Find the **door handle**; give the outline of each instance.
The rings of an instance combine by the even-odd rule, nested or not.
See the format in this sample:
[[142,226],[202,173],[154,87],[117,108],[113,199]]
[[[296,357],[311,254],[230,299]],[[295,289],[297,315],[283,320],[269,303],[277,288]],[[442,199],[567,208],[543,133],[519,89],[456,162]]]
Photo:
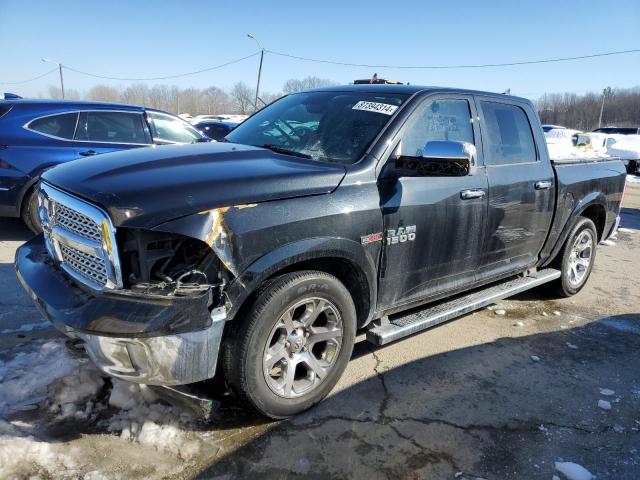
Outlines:
[[79,152],[79,155],[84,156],[92,156],[97,154],[97,152],[93,150],[87,150],[89,151],[85,151]]
[[534,186],[536,190],[543,190],[551,188],[552,184],[552,182],[550,181],[537,181]]
[[467,190],[464,190],[460,192],[460,197],[464,200],[481,198],[485,196],[486,192],[484,190],[480,189],[471,189]]

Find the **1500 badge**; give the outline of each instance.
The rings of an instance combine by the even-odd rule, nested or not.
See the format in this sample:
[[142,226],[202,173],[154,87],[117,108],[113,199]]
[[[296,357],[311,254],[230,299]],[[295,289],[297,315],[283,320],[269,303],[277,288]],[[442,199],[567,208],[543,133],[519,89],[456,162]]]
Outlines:
[[399,227],[396,229],[388,229],[386,235],[386,241],[387,245],[402,243],[409,241],[414,241],[416,237],[416,228],[415,224],[410,226],[403,227]]

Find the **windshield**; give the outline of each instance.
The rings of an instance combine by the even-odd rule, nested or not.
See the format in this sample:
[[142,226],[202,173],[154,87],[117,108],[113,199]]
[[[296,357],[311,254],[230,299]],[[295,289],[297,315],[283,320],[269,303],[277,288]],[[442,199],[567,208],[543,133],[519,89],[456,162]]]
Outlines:
[[290,95],[265,108],[248,119],[226,136],[227,141],[268,148],[283,153],[287,153],[316,160],[351,164],[357,162],[397,109],[409,96],[404,94],[383,94],[351,92],[305,92]]

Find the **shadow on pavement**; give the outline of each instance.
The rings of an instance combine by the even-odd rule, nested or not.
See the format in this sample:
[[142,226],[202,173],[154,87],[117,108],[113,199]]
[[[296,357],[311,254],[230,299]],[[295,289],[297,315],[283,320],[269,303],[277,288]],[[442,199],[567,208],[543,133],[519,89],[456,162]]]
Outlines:
[[[582,464],[600,479],[640,478],[640,456],[633,433],[640,403],[640,379],[636,373],[640,358],[640,313],[597,320],[583,327],[522,337],[508,338],[427,357],[385,371],[382,361],[386,347],[378,349],[360,344],[356,348],[370,350],[377,362],[375,376],[340,390],[311,411],[289,420],[272,424],[271,429],[257,435],[249,431],[234,444],[225,445],[215,462],[200,472],[197,478],[386,478],[452,478],[549,479],[553,474],[553,462],[562,459]],[[606,399],[614,406],[608,413],[598,407],[598,399]],[[244,419],[234,422],[233,412],[228,412],[227,423],[240,427]],[[613,389],[616,395],[607,397],[599,393],[601,388]]]
[[24,224],[21,219],[13,218],[0,218],[0,241],[26,241],[33,237],[34,235]]
[[621,220],[620,227],[633,229],[640,230],[640,209],[636,208],[621,208]]

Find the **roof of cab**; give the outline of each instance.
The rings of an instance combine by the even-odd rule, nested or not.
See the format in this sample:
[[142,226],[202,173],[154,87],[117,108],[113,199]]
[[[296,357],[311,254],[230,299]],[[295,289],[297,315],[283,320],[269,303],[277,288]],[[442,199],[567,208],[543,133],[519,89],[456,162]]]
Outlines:
[[452,93],[489,96],[510,99],[519,101],[530,102],[528,99],[512,95],[492,92],[436,86],[407,85],[393,84],[349,84],[318,88],[306,91],[331,91],[379,93],[406,94],[412,95],[416,93],[430,92],[437,93]]

